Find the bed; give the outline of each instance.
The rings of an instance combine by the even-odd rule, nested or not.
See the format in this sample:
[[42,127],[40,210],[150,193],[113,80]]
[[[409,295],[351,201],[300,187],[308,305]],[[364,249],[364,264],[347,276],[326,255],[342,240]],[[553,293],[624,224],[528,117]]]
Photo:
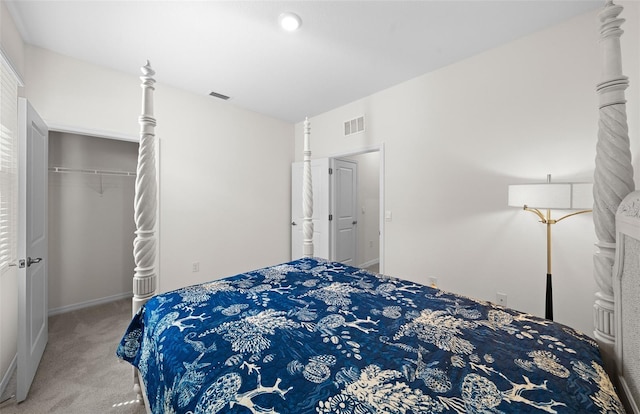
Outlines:
[[595,341],[563,325],[410,282],[370,273],[358,268],[314,258],[306,258],[159,295],[149,300],[126,334],[119,354],[137,366],[144,380],[153,412],[349,413],[500,412],[509,408],[515,412],[576,412],[570,407],[584,407],[583,412],[621,412],[621,404],[602,366]]
[[621,7],[608,2],[600,15],[603,56],[603,81],[597,87],[600,103],[600,123],[594,180],[594,222],[598,238],[593,270],[600,290],[595,301],[593,338],[561,324],[490,303],[314,257],[313,240],[310,132],[308,119],[304,123],[303,258],[177,290],[156,295],[156,178],[153,105],[154,73],[148,63],[142,68],[143,109],[135,204],[136,225],[133,317],[116,353],[135,367],[135,381],[150,413],[511,413],[610,413],[637,412],[640,398],[640,323],[636,317],[640,311],[640,193],[634,191],[624,93],[629,81],[621,73],[620,41]]

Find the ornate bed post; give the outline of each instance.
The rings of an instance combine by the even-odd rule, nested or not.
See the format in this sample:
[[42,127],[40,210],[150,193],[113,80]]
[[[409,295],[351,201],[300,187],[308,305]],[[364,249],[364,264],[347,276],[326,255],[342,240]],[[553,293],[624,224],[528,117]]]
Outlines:
[[599,287],[594,306],[595,337],[599,343],[604,362],[611,376],[615,367],[614,356],[615,334],[613,284],[612,275],[616,238],[615,215],[620,203],[634,188],[633,173],[627,124],[625,90],[629,86],[628,78],[622,74],[620,39],[623,32],[619,27],[625,20],[618,17],[623,8],[609,0],[600,14],[601,28],[600,36],[602,55],[602,81],[596,86],[599,97],[599,126],[595,165],[594,184],[594,200],[593,217],[597,239],[596,246],[597,250],[594,256],[594,276]]
[[304,126],[304,148],[303,171],[303,253],[303,257],[313,257],[314,253],[313,237],[314,231],[313,218],[313,196],[312,177],[311,160],[310,137],[310,121],[305,117]]
[[151,297],[155,294],[156,284],[156,272],[155,268],[156,254],[156,240],[155,231],[157,207],[157,189],[155,151],[155,135],[154,130],[156,123],[153,113],[153,94],[155,81],[152,77],[155,73],[148,62],[141,68],[143,75],[140,79],[142,80],[142,114],[139,118],[140,128],[140,136],[137,171],[135,186],[134,213],[136,228],[136,236],[134,240],[134,250],[135,272],[133,278],[133,298],[132,307],[133,315]]
[[[134,218],[136,226],[135,237],[133,244],[133,251],[135,266],[133,280],[132,314],[135,315],[144,303],[155,294],[156,286],[156,272],[155,268],[157,243],[155,234],[157,207],[157,187],[155,153],[155,134],[154,130],[156,123],[153,113],[153,95],[155,80],[153,76],[155,74],[148,61],[141,69],[143,76],[140,77],[142,90],[142,114],[139,118],[140,130],[140,135],[134,203]],[[144,401],[137,371],[134,368],[134,390],[138,395],[138,401]]]

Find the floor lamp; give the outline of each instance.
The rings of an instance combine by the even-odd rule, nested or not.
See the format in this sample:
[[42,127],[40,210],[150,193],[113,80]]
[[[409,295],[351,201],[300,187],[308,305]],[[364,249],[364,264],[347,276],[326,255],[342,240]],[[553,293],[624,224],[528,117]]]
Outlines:
[[[542,223],[546,225],[547,235],[547,268],[545,302],[545,318],[553,321],[552,273],[551,266],[551,226],[569,217],[579,214],[591,212],[593,204],[592,183],[551,183],[551,175],[547,175],[547,183],[509,185],[508,192],[508,205],[514,207],[520,207],[537,215]],[[565,215],[557,219],[551,219],[551,210],[580,210]],[[541,210],[546,210],[545,215]]]

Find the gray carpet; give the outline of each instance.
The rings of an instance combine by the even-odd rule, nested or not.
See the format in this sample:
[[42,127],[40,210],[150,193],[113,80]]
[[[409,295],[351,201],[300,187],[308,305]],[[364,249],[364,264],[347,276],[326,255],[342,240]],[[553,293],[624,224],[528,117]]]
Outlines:
[[[115,355],[116,347],[130,320],[131,308],[131,301],[127,299],[51,317],[49,321],[49,341],[26,402],[15,404],[15,398],[0,404],[0,414],[28,413],[33,414],[64,413],[75,414],[104,413],[145,414],[145,407],[135,401],[136,397],[132,387],[132,367],[127,363],[121,362]],[[0,400],[15,394],[15,376]]]

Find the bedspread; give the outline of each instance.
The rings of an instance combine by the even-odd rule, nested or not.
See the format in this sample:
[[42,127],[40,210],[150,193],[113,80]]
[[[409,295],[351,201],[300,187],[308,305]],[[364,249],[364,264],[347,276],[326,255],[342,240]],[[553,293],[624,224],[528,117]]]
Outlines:
[[137,367],[144,382],[152,413],[326,413],[349,414],[382,413],[593,413],[624,412],[602,364],[597,344],[590,338],[566,326],[486,302],[479,301],[414,283],[319,259],[302,259],[158,295],[152,298],[133,319],[118,348],[117,355]]

